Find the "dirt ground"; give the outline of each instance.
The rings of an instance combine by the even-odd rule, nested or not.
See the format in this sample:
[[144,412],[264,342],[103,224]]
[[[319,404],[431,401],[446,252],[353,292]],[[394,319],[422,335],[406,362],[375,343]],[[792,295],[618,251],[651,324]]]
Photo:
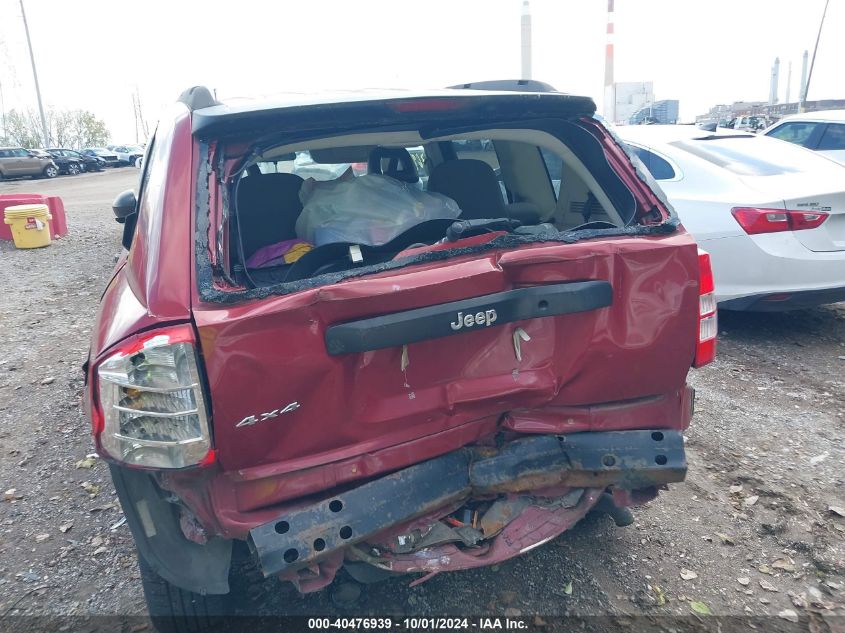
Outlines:
[[[341,577],[330,590],[302,596],[274,579],[255,584],[242,601],[243,612],[265,614],[459,614],[529,616],[536,624],[553,615],[689,614],[706,610],[717,615],[773,615],[772,622],[799,627],[845,612],[845,338],[845,304],[784,314],[721,314],[718,362],[689,376],[697,391],[697,412],[687,436],[689,476],[649,505],[635,510],[635,525],[616,529],[609,518],[591,516],[568,533],[522,557],[490,569],[440,575],[412,589],[404,578],[364,587],[358,600],[340,603],[338,588],[349,580]],[[126,168],[47,181],[20,181],[0,183],[0,193],[35,192],[63,196],[71,234],[45,249],[17,251],[10,242],[0,242],[0,485],[5,492],[0,502],[0,619],[21,614],[143,614],[145,607],[131,537],[120,512],[105,463],[85,457],[92,452],[89,426],[81,411],[82,371],[96,307],[119,248],[120,226],[111,218],[110,203],[115,194],[136,184],[138,170]]]

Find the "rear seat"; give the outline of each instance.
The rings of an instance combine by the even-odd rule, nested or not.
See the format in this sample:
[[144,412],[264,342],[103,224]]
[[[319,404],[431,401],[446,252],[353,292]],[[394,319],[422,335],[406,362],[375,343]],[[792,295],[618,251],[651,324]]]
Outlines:
[[295,174],[284,173],[250,174],[239,181],[237,206],[243,243],[244,254],[247,258],[258,249],[264,246],[296,237],[295,224],[302,210],[299,194],[303,179]]
[[540,212],[534,205],[523,203],[505,205],[501,188],[492,167],[484,161],[476,159],[455,159],[441,163],[432,170],[428,182],[428,190],[446,195],[456,201],[462,212],[460,217],[464,219],[481,219],[510,217],[521,221],[525,224],[533,224],[539,222]]

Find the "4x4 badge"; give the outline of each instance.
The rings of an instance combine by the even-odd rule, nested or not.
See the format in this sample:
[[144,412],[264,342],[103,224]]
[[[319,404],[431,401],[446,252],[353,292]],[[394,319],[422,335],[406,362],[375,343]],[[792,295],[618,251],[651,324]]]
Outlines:
[[248,426],[274,418],[275,418],[282,414],[289,413],[298,409],[301,405],[297,402],[293,402],[280,409],[276,409],[271,411],[249,416],[245,418],[236,425],[236,428]]

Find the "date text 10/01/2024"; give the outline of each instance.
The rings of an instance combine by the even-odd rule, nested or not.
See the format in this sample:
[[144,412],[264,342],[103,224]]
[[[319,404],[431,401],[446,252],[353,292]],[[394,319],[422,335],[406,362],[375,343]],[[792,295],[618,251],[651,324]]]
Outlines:
[[334,629],[349,630],[385,630],[398,629],[414,631],[423,630],[524,630],[528,628],[528,623],[520,619],[495,617],[467,618],[416,617],[399,619],[371,617],[369,618],[308,618],[308,626],[309,630],[330,630]]

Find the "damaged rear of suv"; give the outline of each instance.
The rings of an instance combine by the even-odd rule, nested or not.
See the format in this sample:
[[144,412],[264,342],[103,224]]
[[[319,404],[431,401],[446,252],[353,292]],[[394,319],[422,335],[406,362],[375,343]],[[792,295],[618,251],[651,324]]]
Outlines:
[[175,627],[179,618],[226,611],[234,542],[243,542],[265,576],[277,576],[307,593],[330,584],[341,565],[362,582],[393,574],[415,574],[417,582],[439,572],[490,565],[532,549],[560,535],[595,508],[608,511],[621,525],[631,520],[626,507],[646,502],[686,473],[682,433],[692,418],[693,394],[685,379],[690,368],[713,360],[716,320],[711,267],[646,174],[595,117],[592,100],[553,92],[519,92],[471,85],[427,93],[384,92],[217,103],[204,88],[189,89],[159,125],[145,159],[139,192],[124,192],[114,204],[128,250],[103,297],[88,366],[89,407],[97,449],[106,458],[137,546],[149,608],[161,628]]

